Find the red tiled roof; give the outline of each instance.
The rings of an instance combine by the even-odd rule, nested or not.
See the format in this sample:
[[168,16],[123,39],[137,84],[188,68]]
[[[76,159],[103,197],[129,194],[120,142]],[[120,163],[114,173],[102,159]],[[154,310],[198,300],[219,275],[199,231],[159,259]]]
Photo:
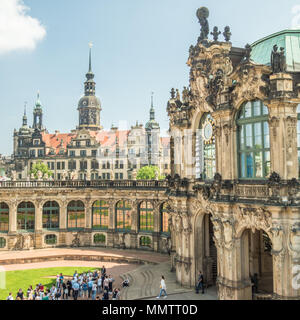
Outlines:
[[95,138],[98,143],[100,143],[101,147],[106,147],[110,149],[112,151],[114,151],[116,144],[116,138],[118,141],[118,143],[121,148],[125,146],[127,142],[130,131],[128,130],[119,131],[117,130],[112,130],[110,131],[97,131],[99,132],[92,131],[91,130],[90,135]]
[[42,139],[45,144],[46,144],[46,148],[49,148],[54,149],[56,155],[57,154],[58,154],[60,149],[63,148],[65,151],[66,149],[68,144],[71,142],[72,138],[76,137],[76,135],[71,133],[63,134],[57,133],[59,134],[52,134],[42,133]]
[[168,137],[163,137],[159,138],[161,139],[161,145],[165,148],[171,147],[170,146],[170,138]]

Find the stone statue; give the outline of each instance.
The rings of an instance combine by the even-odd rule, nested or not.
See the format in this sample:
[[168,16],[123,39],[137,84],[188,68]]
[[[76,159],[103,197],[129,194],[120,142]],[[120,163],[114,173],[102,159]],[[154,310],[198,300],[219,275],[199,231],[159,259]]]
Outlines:
[[31,180],[35,180],[35,176],[34,173],[31,173]]
[[245,59],[247,62],[250,61],[251,54],[252,50],[252,48],[248,43],[245,47]]
[[278,46],[276,45],[274,45],[273,50],[271,56],[271,65],[273,73],[278,73],[282,72],[281,69],[281,55],[278,51]]
[[224,37],[226,42],[229,42],[231,38],[232,32],[231,34],[230,27],[228,26],[226,26],[224,30],[223,35]]
[[62,174],[62,179],[64,182],[67,178],[67,172],[64,170]]
[[217,26],[215,26],[213,30],[213,32],[211,32],[211,35],[213,35],[213,38],[215,42],[217,42],[220,34],[221,34],[221,30],[220,32]]
[[171,99],[174,99],[175,97],[175,90],[176,89],[172,88],[170,94],[171,92]]
[[44,176],[44,180],[49,180],[49,178],[48,173],[45,173]]
[[176,99],[177,101],[181,101],[180,94],[178,89],[176,89]]
[[16,172],[14,169],[11,174],[12,176],[12,181],[16,181],[17,179],[16,180],[17,176]]
[[209,29],[209,24],[207,19],[209,16],[209,11],[206,7],[202,7],[197,10],[197,16],[199,20],[199,22],[201,26],[201,33],[199,39],[199,41],[203,41],[208,39]]
[[38,176],[38,180],[41,181],[43,177],[43,173],[40,171],[38,171],[37,176]]
[[287,67],[286,62],[285,50],[282,46],[280,49],[280,66],[281,72],[286,72]]
[[187,87],[184,87],[182,94],[182,99],[184,104],[188,104],[189,102],[189,91]]

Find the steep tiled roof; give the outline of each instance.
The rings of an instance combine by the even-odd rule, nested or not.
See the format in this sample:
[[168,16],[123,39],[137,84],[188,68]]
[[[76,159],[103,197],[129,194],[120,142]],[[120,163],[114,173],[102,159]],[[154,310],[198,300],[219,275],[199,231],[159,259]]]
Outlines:
[[57,154],[58,154],[60,149],[63,148],[65,151],[67,147],[67,146],[76,135],[71,133],[63,134],[59,133],[55,134],[42,133],[42,138],[46,145],[46,148],[50,148],[54,149],[56,155]]
[[111,149],[112,152],[116,145],[116,138],[118,141],[118,143],[121,148],[125,146],[127,142],[130,131],[128,130],[119,130],[121,131],[116,130],[113,130],[109,131],[97,131],[99,132],[91,131],[90,134],[91,136],[96,138],[97,142],[101,143],[101,147],[106,147]]
[[170,138],[168,137],[161,137],[160,139],[161,141],[161,145],[164,147],[162,148],[166,148],[170,147]]

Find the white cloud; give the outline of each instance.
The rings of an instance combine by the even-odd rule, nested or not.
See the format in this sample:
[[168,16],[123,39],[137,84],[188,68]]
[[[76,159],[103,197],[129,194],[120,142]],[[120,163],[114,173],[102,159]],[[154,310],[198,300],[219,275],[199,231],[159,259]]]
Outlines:
[[41,25],[40,21],[32,17],[28,14],[29,8],[25,6],[23,0],[0,0],[0,54],[23,49],[28,50],[34,50],[38,41],[40,41],[45,37],[46,33],[45,27]]

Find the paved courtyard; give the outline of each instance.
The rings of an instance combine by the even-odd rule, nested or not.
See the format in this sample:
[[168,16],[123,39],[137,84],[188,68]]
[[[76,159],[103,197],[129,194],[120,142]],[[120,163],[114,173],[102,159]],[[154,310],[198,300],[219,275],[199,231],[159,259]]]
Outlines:
[[121,298],[124,300],[136,300],[140,299],[149,300],[155,300],[159,292],[161,274],[165,276],[166,280],[168,296],[167,300],[217,300],[217,295],[216,288],[209,288],[204,295],[200,294],[196,295],[193,289],[181,287],[176,281],[176,274],[170,270],[170,256],[151,252],[144,252],[133,250],[124,250],[93,248],[55,249],[45,249],[29,251],[0,252],[0,264],[6,271],[35,269],[57,267],[81,267],[100,268],[103,264],[107,269],[109,274],[112,274],[116,281],[115,285],[120,286],[123,280],[127,278],[130,280],[130,287],[122,290],[122,294]]

